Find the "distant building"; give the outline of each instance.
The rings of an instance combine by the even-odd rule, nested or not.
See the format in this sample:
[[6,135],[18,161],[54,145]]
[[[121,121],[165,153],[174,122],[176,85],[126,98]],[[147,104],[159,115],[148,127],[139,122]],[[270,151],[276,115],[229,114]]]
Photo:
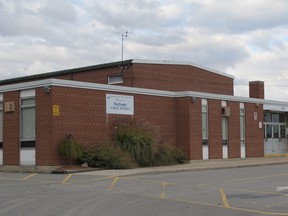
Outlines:
[[72,134],[81,145],[92,145],[109,134],[109,124],[119,117],[132,117],[149,122],[159,127],[165,142],[183,147],[189,160],[197,160],[252,157],[262,157],[273,154],[285,154],[288,150],[287,143],[288,103],[264,100],[264,83],[260,81],[250,82],[249,98],[234,96],[233,89],[233,76],[224,73],[188,63],[183,63],[163,61],[126,60],[122,61],[23,77],[0,81],[0,170],[14,170],[24,166],[28,166],[43,170],[55,166],[63,165],[64,162],[59,155],[59,142],[66,134]]

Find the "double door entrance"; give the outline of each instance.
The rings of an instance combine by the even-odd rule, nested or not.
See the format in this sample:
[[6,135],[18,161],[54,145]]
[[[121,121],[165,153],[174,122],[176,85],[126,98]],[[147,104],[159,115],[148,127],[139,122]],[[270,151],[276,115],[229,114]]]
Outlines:
[[274,154],[284,154],[288,153],[288,146],[286,134],[286,128],[285,123],[264,123],[264,131],[265,155]]

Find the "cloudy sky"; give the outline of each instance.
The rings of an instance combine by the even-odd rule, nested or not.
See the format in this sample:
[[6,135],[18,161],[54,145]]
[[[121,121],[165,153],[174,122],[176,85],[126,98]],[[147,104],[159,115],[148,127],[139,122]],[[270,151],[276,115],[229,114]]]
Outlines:
[[128,29],[128,38],[124,37],[124,59],[139,59],[183,61],[198,64],[231,74],[235,76],[235,95],[248,97],[248,82],[252,80],[261,80],[265,82],[265,93],[267,99],[288,101],[288,0],[167,0],[0,0],[0,79],[4,79],[102,63],[121,60],[121,43],[122,35]]

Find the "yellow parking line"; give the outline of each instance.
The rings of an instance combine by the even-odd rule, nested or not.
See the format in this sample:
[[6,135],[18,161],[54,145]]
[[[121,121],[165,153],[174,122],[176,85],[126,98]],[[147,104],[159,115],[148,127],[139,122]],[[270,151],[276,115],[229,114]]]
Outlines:
[[115,184],[118,182],[119,178],[120,177],[115,177],[113,181],[109,187],[108,190],[111,191]]
[[68,174],[63,180],[62,182],[63,184],[67,183],[67,181],[71,178],[72,174]]
[[[256,210],[250,209],[241,208],[233,207],[229,207],[229,210],[240,211],[244,212],[255,213],[265,215],[271,215],[284,216],[288,216],[288,213],[272,212],[268,212]],[[213,207],[220,208],[228,208],[226,207],[221,205],[217,205],[209,203],[193,201],[177,199],[167,199],[169,200],[178,202],[189,203],[197,205]]]
[[162,182],[162,191],[160,195],[161,200],[162,199],[165,199],[165,193],[167,182]]
[[36,175],[38,173],[34,173],[32,174],[27,176],[21,179],[22,180],[24,181]]
[[230,208],[230,206],[225,193],[223,188],[218,189],[220,190],[222,200],[224,207],[229,208]]

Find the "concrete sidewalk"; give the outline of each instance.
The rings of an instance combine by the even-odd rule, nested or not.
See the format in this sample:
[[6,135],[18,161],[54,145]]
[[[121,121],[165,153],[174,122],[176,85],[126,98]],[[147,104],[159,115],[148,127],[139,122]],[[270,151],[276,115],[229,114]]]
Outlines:
[[177,172],[192,171],[201,170],[218,169],[231,168],[244,167],[259,166],[263,166],[277,164],[288,164],[288,157],[264,157],[262,158],[256,158],[236,159],[214,160],[196,161],[192,161],[189,163],[181,165],[167,166],[158,167],[140,168],[133,169],[115,170],[105,170],[86,172],[77,174],[81,175],[91,175],[114,176],[127,176],[132,175],[149,174],[166,173]]

